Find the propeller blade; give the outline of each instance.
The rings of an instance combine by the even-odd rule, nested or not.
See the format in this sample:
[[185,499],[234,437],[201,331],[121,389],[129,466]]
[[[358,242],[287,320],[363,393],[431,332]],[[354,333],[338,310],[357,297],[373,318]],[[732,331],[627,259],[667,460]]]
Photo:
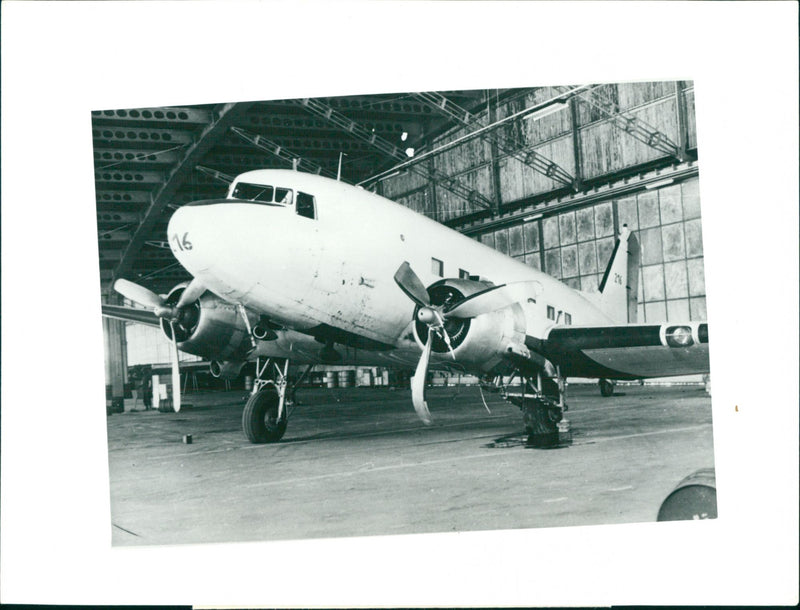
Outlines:
[[489,313],[504,308],[517,302],[521,302],[529,298],[534,298],[541,292],[541,284],[537,281],[525,281],[495,286],[474,294],[461,301],[444,313],[444,318],[473,318],[485,313]]
[[170,320],[171,336],[172,334],[171,345],[172,377],[173,395],[173,408],[175,412],[179,412],[181,407],[181,399],[180,376],[177,342],[175,332],[174,323]]
[[430,306],[430,301],[429,296],[425,286],[417,275],[411,268],[408,262],[404,262],[398,269],[394,276],[394,280],[407,296],[413,300],[418,306]]
[[181,309],[194,302],[207,290],[198,278],[193,278],[189,285],[186,287],[181,295],[179,300],[176,305],[176,309]]
[[119,293],[130,300],[145,306],[153,308],[159,307],[163,305],[163,300],[160,296],[148,289],[136,283],[123,279],[117,279],[114,285],[114,289]]
[[414,377],[411,379],[412,401],[416,412],[420,419],[428,426],[431,422],[431,416],[425,398],[425,385],[428,365],[432,344],[432,332],[429,332],[428,339],[424,348],[416,369]]

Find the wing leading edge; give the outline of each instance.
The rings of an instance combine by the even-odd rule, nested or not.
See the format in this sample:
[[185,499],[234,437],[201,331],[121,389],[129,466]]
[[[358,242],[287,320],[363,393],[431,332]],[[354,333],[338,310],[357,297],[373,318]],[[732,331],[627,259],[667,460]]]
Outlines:
[[563,376],[602,377],[616,379],[631,379],[709,373],[708,336],[708,324],[703,322],[579,327],[575,326],[554,326],[543,339],[527,337],[526,344],[560,366]]

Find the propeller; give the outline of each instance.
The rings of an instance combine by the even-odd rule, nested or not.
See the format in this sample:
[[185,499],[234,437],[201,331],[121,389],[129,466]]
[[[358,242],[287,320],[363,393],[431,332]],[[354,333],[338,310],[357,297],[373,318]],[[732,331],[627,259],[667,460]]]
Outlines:
[[432,304],[426,287],[407,262],[403,262],[394,275],[394,280],[400,288],[418,307],[416,315],[417,320],[427,325],[429,330],[428,337],[414,376],[411,381],[412,399],[415,410],[422,421],[429,425],[431,420],[425,397],[425,383],[434,333],[442,337],[454,360],[456,359],[450,338],[445,328],[445,321],[452,318],[467,319],[498,310],[538,294],[541,290],[541,284],[537,281],[518,282],[494,286],[471,295],[454,304],[436,305]]
[[185,289],[174,306],[167,304],[165,299],[145,287],[125,279],[117,279],[113,288],[119,293],[130,300],[145,306],[153,308],[155,315],[168,321],[170,328],[170,335],[173,395],[173,408],[175,412],[179,412],[181,407],[181,399],[180,376],[176,329],[175,324],[179,322],[182,310],[195,301],[205,292],[205,288],[198,278],[194,278]]

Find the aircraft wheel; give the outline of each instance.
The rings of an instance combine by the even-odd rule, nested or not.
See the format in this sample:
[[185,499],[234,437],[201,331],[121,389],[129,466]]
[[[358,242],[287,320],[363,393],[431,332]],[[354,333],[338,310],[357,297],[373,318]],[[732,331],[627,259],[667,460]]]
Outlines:
[[279,395],[277,390],[272,386],[261,390],[249,398],[244,409],[242,423],[245,434],[251,443],[269,443],[278,442],[284,435],[287,425],[287,420],[285,416],[279,421],[277,417],[278,415]]
[[610,381],[606,379],[599,379],[600,392],[603,397],[608,397],[613,395],[614,391],[614,384]]

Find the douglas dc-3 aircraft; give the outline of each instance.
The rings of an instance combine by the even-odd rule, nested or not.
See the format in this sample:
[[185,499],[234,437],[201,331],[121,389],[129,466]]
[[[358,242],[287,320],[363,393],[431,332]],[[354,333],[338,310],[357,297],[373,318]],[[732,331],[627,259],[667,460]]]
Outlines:
[[[255,170],[236,177],[225,199],[196,201],[177,209],[168,224],[168,239],[175,257],[193,276],[191,283],[178,285],[165,297],[124,279],[117,280],[114,289],[131,300],[150,307],[155,315],[139,309],[104,305],[104,315],[160,325],[173,344],[173,378],[178,389],[177,349],[211,359],[212,374],[236,377],[248,360],[256,360],[257,379],[243,414],[243,428],[251,443],[279,442],[285,432],[288,361],[309,365],[331,363],[417,369],[411,381],[413,406],[424,423],[432,421],[424,395],[427,370],[431,367],[472,372],[485,378],[516,374],[524,382],[521,393],[507,396],[522,408],[527,434],[545,443],[555,435],[565,406],[565,379],[570,376],[599,378],[603,395],[610,394],[612,379],[635,379],[709,372],[707,323],[636,324],[639,248],[635,235],[622,228],[598,293],[577,292],[548,275],[371,192],[334,180],[290,170]],[[181,408],[178,391],[174,408]]]

